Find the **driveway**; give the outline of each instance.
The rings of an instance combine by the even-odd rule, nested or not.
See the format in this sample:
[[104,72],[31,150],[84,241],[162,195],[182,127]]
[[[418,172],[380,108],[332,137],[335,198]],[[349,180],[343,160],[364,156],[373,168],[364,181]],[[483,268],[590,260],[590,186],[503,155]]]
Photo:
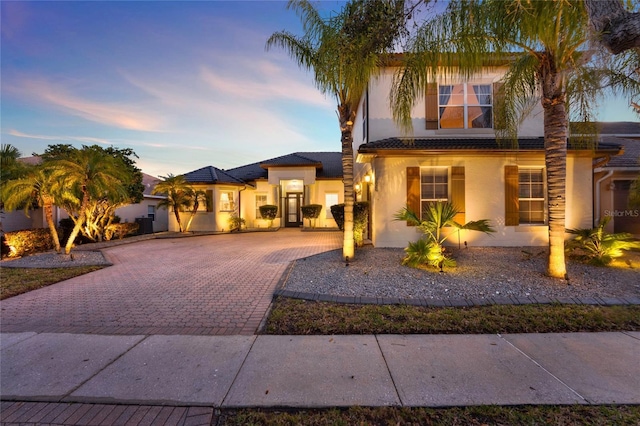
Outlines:
[[149,240],[106,249],[102,252],[114,265],[95,272],[5,300],[1,304],[2,332],[25,332],[86,333],[131,335],[138,334],[225,335],[239,334],[250,335],[256,332],[268,309],[275,287],[292,260],[339,248],[342,243],[342,232],[302,232],[298,229],[282,229],[276,232],[263,232]]

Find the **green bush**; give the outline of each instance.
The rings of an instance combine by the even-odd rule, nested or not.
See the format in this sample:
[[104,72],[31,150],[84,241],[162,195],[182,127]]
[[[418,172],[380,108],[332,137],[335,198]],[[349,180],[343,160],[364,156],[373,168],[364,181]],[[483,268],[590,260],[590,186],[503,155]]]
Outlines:
[[272,222],[277,216],[278,207],[275,205],[264,205],[259,207],[260,214],[262,218],[269,221],[269,229],[272,225]]
[[[356,246],[361,247],[363,244],[363,233],[368,221],[368,207],[369,203],[366,201],[362,201],[354,203],[354,239]],[[337,224],[340,230],[344,230],[344,204],[338,204],[330,207],[333,217]]]
[[245,219],[241,217],[234,213],[229,219],[228,221],[230,226],[230,232],[236,231],[240,231],[241,230],[243,225],[245,225]]
[[318,204],[311,204],[309,205],[305,205],[301,207],[302,214],[304,219],[309,219],[309,226],[311,226],[311,219],[317,219],[320,215],[323,206]]
[[8,257],[19,257],[30,254],[47,251],[53,249],[54,247],[53,239],[48,228],[35,228],[37,229],[15,231],[5,233],[4,236],[6,243],[9,248]]
[[571,255],[588,263],[599,266],[606,266],[616,258],[623,256],[625,250],[640,249],[640,241],[635,241],[630,233],[625,233],[609,234],[604,229],[610,220],[610,216],[602,219],[597,227],[592,229],[567,229],[567,232],[576,235],[575,238],[569,241],[565,245],[565,250]]
[[106,228],[105,236],[105,240],[109,241],[115,237],[121,239],[128,236],[137,235],[139,227],[139,223],[135,222],[130,223],[113,223]]

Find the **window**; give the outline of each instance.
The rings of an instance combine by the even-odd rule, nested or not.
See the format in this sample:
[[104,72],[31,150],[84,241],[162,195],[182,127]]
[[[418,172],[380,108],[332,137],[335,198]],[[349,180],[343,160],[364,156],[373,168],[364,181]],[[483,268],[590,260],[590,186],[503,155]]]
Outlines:
[[338,193],[325,193],[325,206],[326,218],[332,220],[333,216],[331,212],[331,206],[339,204],[339,198]]
[[465,84],[445,85],[439,85],[438,90],[439,122],[439,128],[446,129],[492,128],[492,86],[489,84],[477,84],[463,83]]
[[519,222],[522,224],[545,224],[545,203],[544,188],[543,169],[539,168],[518,168],[518,190],[519,212]]
[[155,206],[151,205],[148,205],[148,218],[151,218],[153,222],[154,220],[155,222]]
[[448,168],[444,167],[423,167],[421,170],[421,175],[420,179],[421,185],[420,195],[421,203],[421,210],[424,211],[425,207],[431,202],[448,200],[449,190],[448,186],[449,176]]
[[267,204],[267,195],[265,194],[256,194],[255,202],[256,208],[256,218],[261,218],[261,215],[259,207]]
[[234,211],[235,209],[234,192],[232,191],[221,191],[220,196],[220,211]]

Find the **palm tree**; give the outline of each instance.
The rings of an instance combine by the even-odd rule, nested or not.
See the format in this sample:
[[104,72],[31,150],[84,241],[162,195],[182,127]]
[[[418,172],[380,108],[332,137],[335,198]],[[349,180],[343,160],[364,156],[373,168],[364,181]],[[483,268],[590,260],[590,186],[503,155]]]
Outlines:
[[354,202],[353,161],[353,126],[361,99],[367,89],[370,78],[378,73],[386,57],[385,53],[393,47],[393,43],[404,24],[404,1],[400,0],[353,1],[347,4],[339,14],[325,19],[308,0],[290,0],[287,6],[297,13],[302,23],[304,35],[297,36],[287,31],[277,32],[271,35],[266,44],[267,49],[278,47],[284,49],[299,67],[313,72],[315,86],[324,94],[335,97],[337,104],[337,112],[341,135],[344,192],[344,224],[343,259],[355,257],[353,211]]
[[23,170],[24,172],[24,167],[18,160],[21,156],[21,152],[15,147],[10,144],[2,144],[0,147],[0,181],[5,182],[11,179],[18,177]]
[[193,188],[190,188],[187,195],[190,199],[191,209],[189,219],[185,228],[185,232],[189,231],[192,221],[196,214],[199,209],[200,203],[205,203],[205,206],[209,201],[208,196],[206,192],[202,190],[198,190]]
[[60,169],[63,176],[63,184],[74,190],[75,198],[71,203],[63,203],[74,223],[74,227],[67,241],[65,248],[65,254],[69,254],[72,248],[75,239],[86,221],[92,199],[104,197],[107,193],[118,194],[122,197],[127,197],[127,190],[124,183],[128,180],[127,170],[122,162],[98,149],[84,146],[83,149],[73,149],[65,159],[50,160],[51,166]]
[[183,175],[177,175],[169,174],[165,177],[159,176],[163,180],[154,187],[152,194],[165,194],[167,198],[162,200],[158,203],[158,207],[169,208],[173,210],[180,232],[186,232],[182,225],[179,212],[192,206],[192,202],[193,198],[191,194],[192,188]]
[[26,174],[22,177],[8,181],[2,188],[2,198],[4,202],[4,207],[10,211],[23,208],[28,217],[29,208],[35,205],[43,209],[48,226],[57,252],[61,249],[57,230],[53,218],[53,207],[56,202],[56,198],[64,198],[70,195],[62,184],[63,175],[62,170],[46,164],[42,165],[28,167]]
[[[496,132],[499,137],[517,140],[518,122],[531,110],[532,102],[539,98],[544,111],[544,128],[549,234],[549,256],[547,274],[553,277],[563,278],[567,275],[564,254],[566,157],[568,133],[568,104],[575,108],[570,112],[581,122],[591,122],[591,102],[607,85],[631,96],[639,92],[638,85],[621,69],[597,67],[599,59],[606,60],[609,55],[598,57],[601,52],[589,49],[588,17],[582,0],[549,1],[493,0],[452,0],[443,13],[424,23],[410,42],[405,65],[396,78],[391,97],[393,114],[397,123],[408,132],[411,128],[410,110],[415,101],[424,94],[428,83],[433,82],[440,69],[450,76],[455,74],[468,78],[480,72],[484,66],[493,64],[487,61],[501,57],[508,70],[503,79],[503,102],[496,95],[495,116]],[[616,61],[623,64],[625,58],[621,55]]]

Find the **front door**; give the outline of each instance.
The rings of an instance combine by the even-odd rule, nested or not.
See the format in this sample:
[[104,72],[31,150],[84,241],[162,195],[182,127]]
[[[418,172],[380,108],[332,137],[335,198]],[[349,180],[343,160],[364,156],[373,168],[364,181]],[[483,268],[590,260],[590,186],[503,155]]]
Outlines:
[[285,227],[299,227],[303,225],[302,219],[301,208],[303,193],[286,193],[285,214]]
[[634,234],[640,234],[640,219],[638,216],[638,210],[630,208],[628,202],[631,189],[630,189],[633,182],[632,180],[616,180],[614,187],[614,211],[613,213],[614,233],[620,233],[624,232]]

